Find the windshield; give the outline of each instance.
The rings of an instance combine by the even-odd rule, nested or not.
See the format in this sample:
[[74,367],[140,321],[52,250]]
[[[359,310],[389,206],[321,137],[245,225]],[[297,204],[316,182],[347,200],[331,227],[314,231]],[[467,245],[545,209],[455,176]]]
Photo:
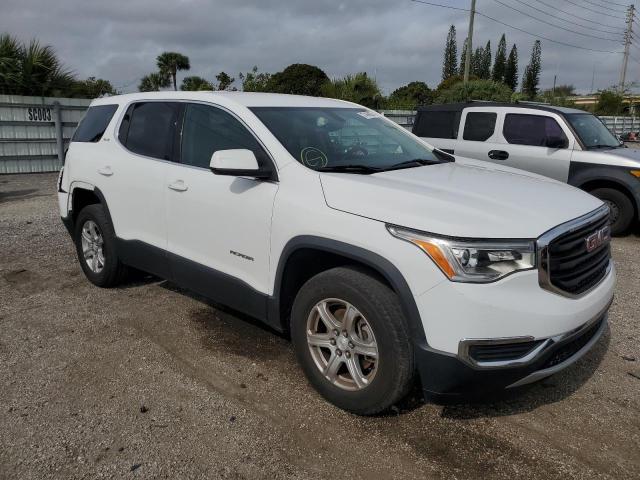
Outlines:
[[567,117],[569,121],[587,149],[606,148],[616,148],[620,146],[620,142],[597,117],[591,114],[586,113],[584,114],[568,114]]
[[323,171],[337,170],[354,173],[372,173],[383,170],[412,167],[441,162],[428,147],[397,125],[378,114],[364,109],[352,108],[276,107],[253,107],[252,110],[297,161],[311,169]]

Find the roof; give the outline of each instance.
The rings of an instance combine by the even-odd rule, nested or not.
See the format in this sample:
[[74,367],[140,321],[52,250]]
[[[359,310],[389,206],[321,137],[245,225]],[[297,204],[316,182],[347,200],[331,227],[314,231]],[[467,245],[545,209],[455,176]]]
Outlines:
[[225,105],[238,105],[246,107],[308,107],[343,108],[365,108],[353,103],[340,100],[320,97],[269,93],[226,91],[161,91],[159,92],[144,92],[104,97],[93,100],[93,105],[120,103],[127,103],[135,101],[155,99],[178,100],[195,100],[219,103]]
[[532,103],[525,103],[521,102],[511,103],[497,102],[471,101],[464,103],[458,103],[434,105],[430,105],[418,108],[417,111],[460,111],[465,108],[480,107],[498,107],[521,108],[553,112],[561,114],[588,113],[583,110],[557,106]]

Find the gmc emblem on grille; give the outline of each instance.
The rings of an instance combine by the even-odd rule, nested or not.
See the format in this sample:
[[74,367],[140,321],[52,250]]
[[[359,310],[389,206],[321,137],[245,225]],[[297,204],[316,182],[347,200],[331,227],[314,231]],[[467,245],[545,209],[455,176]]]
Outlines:
[[585,238],[586,248],[587,252],[591,252],[595,250],[604,244],[610,241],[610,227],[606,226],[598,230],[592,234]]

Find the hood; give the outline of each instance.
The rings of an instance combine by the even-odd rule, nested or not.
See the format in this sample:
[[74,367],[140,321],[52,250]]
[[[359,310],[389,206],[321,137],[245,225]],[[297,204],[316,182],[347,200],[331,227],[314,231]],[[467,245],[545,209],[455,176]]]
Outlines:
[[[612,164],[615,165],[633,168],[640,168],[640,150],[633,148],[615,148],[615,149],[600,151],[599,154],[606,154],[606,159],[611,161]],[[589,150],[588,152],[598,153],[598,151]]]
[[442,235],[475,238],[536,238],[553,227],[590,212],[602,205],[601,201],[578,189],[545,177],[505,167],[495,167],[489,163],[456,157],[455,162],[364,175],[335,173],[320,173],[320,179],[328,206],[341,211],[409,228]]

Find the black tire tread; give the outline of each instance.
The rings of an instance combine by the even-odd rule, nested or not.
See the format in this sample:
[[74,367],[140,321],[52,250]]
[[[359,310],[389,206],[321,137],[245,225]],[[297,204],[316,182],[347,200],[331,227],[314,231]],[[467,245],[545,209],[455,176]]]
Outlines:
[[597,188],[588,192],[602,200],[611,200],[618,204],[619,212],[619,216],[617,221],[611,225],[611,232],[613,236],[620,236],[625,234],[630,228],[634,218],[635,211],[633,201],[623,192],[614,188]]

